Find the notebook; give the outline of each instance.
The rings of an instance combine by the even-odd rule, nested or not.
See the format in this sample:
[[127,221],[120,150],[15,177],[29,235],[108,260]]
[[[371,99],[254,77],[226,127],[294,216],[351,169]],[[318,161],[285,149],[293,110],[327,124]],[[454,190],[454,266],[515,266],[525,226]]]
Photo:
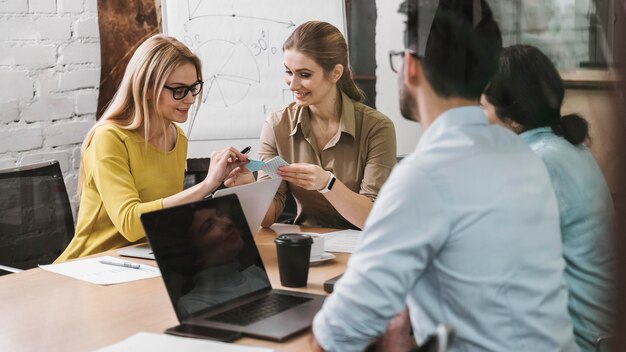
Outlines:
[[143,214],[140,217],[150,244],[152,248],[171,302],[181,325],[206,327],[236,332],[255,337],[281,341],[299,332],[310,328],[314,316],[322,306],[325,296],[292,291],[273,289],[266,272],[237,195],[231,194]]
[[128,257],[132,257],[146,259],[150,259],[154,260],[155,258],[152,249],[148,243],[143,243],[138,245],[130,247],[125,247],[120,249],[116,251],[118,255]]
[[[213,194],[214,199],[228,194],[237,194],[240,200],[250,230],[252,234],[256,234],[282,180],[279,178],[265,181],[254,182],[254,183],[218,190]],[[117,250],[117,254],[121,256],[133,257],[147,259],[154,259],[153,251],[148,243],[127,247]]]

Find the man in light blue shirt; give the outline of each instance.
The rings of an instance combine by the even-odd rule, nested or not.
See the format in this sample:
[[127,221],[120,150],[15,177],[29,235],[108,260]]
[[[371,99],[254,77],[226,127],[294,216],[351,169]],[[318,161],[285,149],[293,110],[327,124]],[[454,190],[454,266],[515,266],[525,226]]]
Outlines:
[[[557,202],[545,167],[540,159],[513,133],[499,126],[490,126],[477,103],[482,90],[495,70],[501,45],[500,32],[485,1],[442,0],[431,9],[427,6],[434,2],[420,0],[419,15],[417,1],[406,1],[400,9],[408,14],[405,51],[401,54],[402,64],[391,68],[399,71],[401,111],[405,117],[421,122],[424,133],[415,150],[396,167],[382,189],[366,224],[361,242],[349,261],[346,272],[314,321],[314,348],[332,351],[361,351],[371,340],[384,332],[388,322],[408,304],[414,331],[423,331],[430,322],[447,324],[455,329],[455,338],[449,347],[450,351],[578,351],[567,311],[567,293],[563,278],[564,263],[561,245]],[[427,30],[428,35],[419,35],[418,26]]]

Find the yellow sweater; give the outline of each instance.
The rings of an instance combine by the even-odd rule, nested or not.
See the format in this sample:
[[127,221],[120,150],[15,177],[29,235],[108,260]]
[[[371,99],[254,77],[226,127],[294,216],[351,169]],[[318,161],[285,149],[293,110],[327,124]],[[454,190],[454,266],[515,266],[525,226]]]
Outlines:
[[85,170],[85,178],[83,182],[80,206],[74,237],[66,249],[55,262],[62,262],[67,260],[126,246],[146,237],[138,215],[163,208],[161,199],[182,191],[187,151],[187,139],[179,127],[175,148],[169,152],[160,151],[150,144],[146,145],[143,138],[134,132],[121,129],[111,124],[106,124],[97,128],[90,144],[82,156]]

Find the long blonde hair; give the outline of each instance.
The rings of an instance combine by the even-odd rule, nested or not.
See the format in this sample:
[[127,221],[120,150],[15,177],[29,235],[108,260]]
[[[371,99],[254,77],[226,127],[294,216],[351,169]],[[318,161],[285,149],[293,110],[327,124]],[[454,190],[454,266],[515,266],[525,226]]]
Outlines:
[[[81,146],[81,162],[78,183],[78,194],[80,194],[85,176],[84,164],[82,156],[92,140],[96,129],[100,126],[109,123],[126,130],[142,130],[147,142],[151,132],[150,128],[151,122],[155,123],[164,119],[159,109],[158,102],[166,80],[172,72],[185,63],[190,63],[194,65],[198,76],[198,80],[202,81],[201,61],[189,48],[175,38],[159,34],[149,37],[136,49],[127,66],[124,75],[117,91],[98,122],[88,132]],[[202,100],[197,98],[194,111],[197,113]],[[163,130],[163,134],[167,136],[166,130],[167,124],[157,123]],[[202,91],[198,94],[202,96]]]

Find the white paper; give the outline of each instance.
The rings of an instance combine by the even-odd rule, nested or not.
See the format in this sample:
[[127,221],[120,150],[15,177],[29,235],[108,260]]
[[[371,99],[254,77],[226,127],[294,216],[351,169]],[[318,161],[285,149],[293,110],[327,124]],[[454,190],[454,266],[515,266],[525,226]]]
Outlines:
[[331,232],[324,234],[324,250],[328,252],[334,252],[353,253],[357,245],[361,235],[362,231],[356,230],[343,230]]
[[39,265],[42,269],[100,285],[109,285],[156,277],[160,276],[160,272],[158,268],[145,264],[141,264],[139,269],[123,267],[100,263],[100,260],[104,260],[116,262],[123,262],[136,263],[109,256],[103,256],[91,258],[71,261],[59,264]]
[[227,343],[192,338],[188,338],[169,335],[150,333],[144,332],[140,332],[122,341],[112,345],[96,350],[96,352],[125,352],[129,351],[136,352],[157,352],[161,351],[166,352],[176,351],[195,352],[217,351],[224,352],[273,352],[273,349],[238,345]]
[[300,226],[298,225],[291,224],[273,223],[270,228],[278,235],[279,235],[287,233],[297,233],[302,232]]

